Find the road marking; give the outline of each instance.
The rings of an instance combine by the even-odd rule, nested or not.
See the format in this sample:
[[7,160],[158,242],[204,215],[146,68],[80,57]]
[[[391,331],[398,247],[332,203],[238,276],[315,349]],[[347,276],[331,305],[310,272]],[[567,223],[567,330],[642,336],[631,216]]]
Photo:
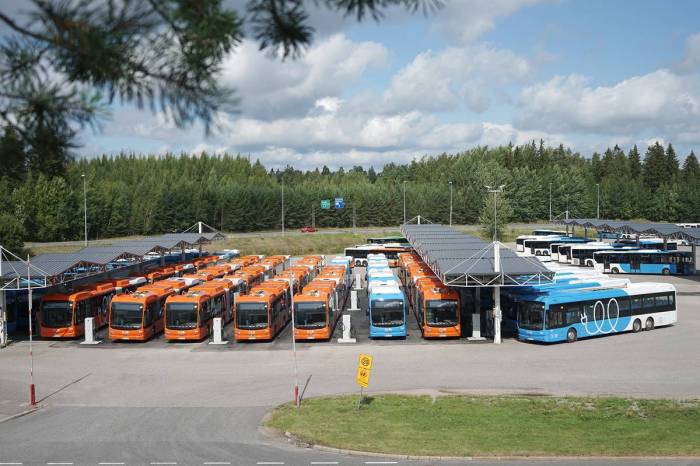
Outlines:
[[52,465],[56,466],[61,465],[72,465],[75,463],[71,462],[49,462],[45,463],[48,465]]
[[178,463],[176,462],[151,462],[150,465],[175,465]]
[[340,463],[336,461],[332,461],[322,462],[323,461],[314,462],[313,461],[309,464],[316,465],[335,465]]
[[397,464],[397,462],[395,461],[366,461],[365,464]]
[[229,465],[232,463],[228,462],[205,462],[202,464],[207,465]]
[[255,464],[260,465],[283,465],[286,463],[282,462],[258,462]]
[[104,466],[113,465],[123,465],[126,463],[122,462],[100,462],[99,465],[106,465]]
[[0,465],[21,465],[24,463],[18,462],[0,462]]

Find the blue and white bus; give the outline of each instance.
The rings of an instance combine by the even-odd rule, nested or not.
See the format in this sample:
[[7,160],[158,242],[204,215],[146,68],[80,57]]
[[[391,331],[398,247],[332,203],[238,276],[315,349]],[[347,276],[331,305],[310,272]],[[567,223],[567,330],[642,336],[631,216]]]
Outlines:
[[368,291],[369,338],[388,338],[405,337],[407,334],[406,315],[406,304],[405,295],[398,286],[377,286]]
[[566,236],[568,235],[566,231],[558,230],[541,229],[537,229],[532,232],[532,235],[539,236]]
[[573,342],[580,338],[606,335],[628,331],[638,332],[643,329],[651,330],[658,326],[672,325],[677,321],[676,292],[674,285],[663,283],[634,283],[624,288],[574,289],[553,291],[548,293],[523,297],[518,306],[518,339],[525,341],[550,342]]
[[[597,246],[610,248],[612,247],[609,243],[593,241],[589,242],[586,242],[551,244],[552,260],[556,259],[558,263],[567,264],[572,262],[572,249],[574,248],[586,246]],[[557,253],[555,259],[554,254],[555,248]]]
[[645,250],[614,250],[612,251],[601,251],[594,253],[594,269],[601,272],[610,273],[653,274],[674,275],[691,275],[695,273],[695,264],[691,251]]
[[638,244],[636,239],[620,239],[611,245],[614,247],[625,247],[623,246],[634,247],[637,249],[670,250],[677,250],[677,243],[674,241],[667,241],[665,248],[663,239],[659,238],[640,238]]

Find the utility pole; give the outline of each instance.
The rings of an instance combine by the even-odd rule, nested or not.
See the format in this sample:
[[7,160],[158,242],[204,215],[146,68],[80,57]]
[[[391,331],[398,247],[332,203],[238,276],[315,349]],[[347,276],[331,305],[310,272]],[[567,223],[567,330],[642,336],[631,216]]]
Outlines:
[[87,214],[86,193],[86,181],[85,174],[82,174],[81,176],[83,180],[84,194],[84,246],[88,248],[88,243],[87,222]]
[[36,398],[34,381],[33,376],[33,370],[34,366],[33,361],[33,326],[32,319],[33,299],[31,285],[31,279],[30,258],[27,254],[27,268],[28,290],[28,296],[29,340],[30,370],[30,406],[36,406]]
[[450,195],[450,200],[449,219],[449,225],[452,226],[453,206],[453,185],[452,181],[449,181]]
[[403,181],[403,224],[406,224],[406,181]]
[[356,233],[356,207],[353,203],[353,233]]
[[549,221],[551,224],[552,220],[552,184],[550,181],[549,186]]
[[315,204],[312,203],[312,228],[315,228]]
[[596,219],[600,219],[600,184],[598,183],[596,184],[597,188],[597,212]]

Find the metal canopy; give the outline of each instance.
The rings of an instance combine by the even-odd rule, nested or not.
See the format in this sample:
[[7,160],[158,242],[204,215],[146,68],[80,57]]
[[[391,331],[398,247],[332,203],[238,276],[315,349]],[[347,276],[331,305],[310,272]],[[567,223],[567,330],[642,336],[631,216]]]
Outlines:
[[0,290],[27,288],[27,277],[31,275],[32,287],[43,287],[52,286],[66,281],[106,272],[112,269],[135,264],[149,259],[147,255],[155,253],[161,255],[175,249],[179,250],[204,244],[225,238],[223,234],[218,233],[181,233],[147,237],[140,240],[130,240],[116,241],[109,246],[89,247],[70,253],[45,253],[31,258],[29,271],[26,262],[19,260],[8,260],[12,254],[6,254],[0,247]]
[[552,282],[554,273],[536,259],[517,256],[514,251],[498,243],[490,243],[468,235],[458,230],[439,224],[406,224],[401,227],[401,231],[414,249],[422,259],[446,285],[458,287],[493,286],[517,286]]
[[584,228],[593,228],[597,230],[611,232],[618,232],[632,234],[652,234],[671,239],[683,239],[694,242],[700,241],[700,228],[683,228],[677,225],[669,223],[647,223],[611,220],[599,219],[584,219],[555,220],[554,223],[583,227]]

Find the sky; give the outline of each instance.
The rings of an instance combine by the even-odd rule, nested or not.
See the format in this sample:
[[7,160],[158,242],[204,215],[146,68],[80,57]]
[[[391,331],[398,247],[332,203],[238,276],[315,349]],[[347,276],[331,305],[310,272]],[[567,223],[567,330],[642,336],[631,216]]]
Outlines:
[[[360,165],[380,167],[389,162],[404,163],[421,156],[462,151],[478,145],[519,144],[542,138],[549,146],[562,143],[587,156],[617,143],[626,150],[636,143],[643,149],[652,142],[673,143],[681,159],[692,149],[700,150],[700,11],[700,1],[601,0],[448,0],[444,8],[428,16],[390,9],[381,23],[370,20],[358,23],[321,8],[312,11],[311,19],[316,31],[315,41],[298,60],[278,61],[258,51],[256,42],[246,40],[225,59],[219,80],[236,91],[241,100],[237,114],[219,114],[217,129],[207,137],[201,125],[178,129],[162,115],[116,105],[98,133],[87,129],[81,133],[79,154],[86,157],[123,152],[148,153],[240,153],[262,161],[268,167],[283,167],[288,164],[303,169]],[[233,0],[229,3],[238,9],[245,2]]]

